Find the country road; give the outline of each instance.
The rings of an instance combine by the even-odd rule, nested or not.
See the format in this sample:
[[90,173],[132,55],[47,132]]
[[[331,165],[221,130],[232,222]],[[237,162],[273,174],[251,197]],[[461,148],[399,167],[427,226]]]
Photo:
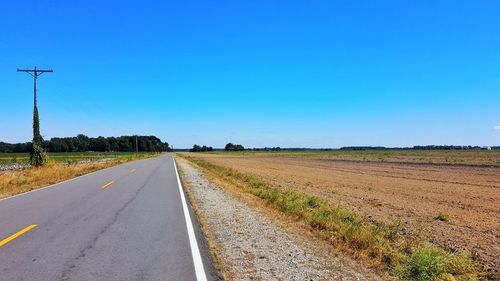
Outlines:
[[0,280],[10,281],[23,280],[49,281],[60,280],[178,280],[215,280],[210,258],[196,225],[195,216],[189,211],[179,185],[175,166],[171,154],[154,158],[131,162],[103,170],[43,189],[5,199],[0,201]]

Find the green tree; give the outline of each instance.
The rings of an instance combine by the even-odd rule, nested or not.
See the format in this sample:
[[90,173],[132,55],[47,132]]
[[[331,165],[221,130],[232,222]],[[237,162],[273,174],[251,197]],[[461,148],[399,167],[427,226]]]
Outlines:
[[88,136],[82,134],[78,134],[76,138],[77,142],[77,150],[80,152],[84,152],[89,150],[89,146],[90,140]]
[[243,151],[244,149],[244,147],[242,145],[238,144],[234,145],[236,144],[229,143],[225,146],[225,150],[228,151]]

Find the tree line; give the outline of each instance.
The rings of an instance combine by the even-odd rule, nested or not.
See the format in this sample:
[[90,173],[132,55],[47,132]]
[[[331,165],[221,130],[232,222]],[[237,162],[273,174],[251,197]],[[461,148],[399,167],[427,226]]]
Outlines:
[[209,152],[214,150],[213,147],[204,145],[202,146],[195,144],[194,143],[193,148],[190,149],[190,152]]
[[[104,137],[100,136],[95,138],[81,134],[74,137],[64,137],[62,138],[56,137],[43,141],[42,144],[43,149],[49,152],[87,152],[91,151],[96,152],[131,152],[136,151],[136,137],[137,139],[137,148],[139,152],[159,152],[170,151],[171,149],[167,142],[162,142],[157,136],[136,136]],[[22,153],[31,152],[32,148],[32,142],[10,144],[8,143],[0,142],[0,152],[3,153],[17,152]]]
[[500,149],[500,146],[483,147],[467,145],[468,146],[450,145],[426,145],[424,146],[418,145],[411,147],[394,147],[372,146],[357,146],[341,147],[340,150],[484,150],[491,149],[493,150]]
[[243,151],[245,148],[240,144],[235,144],[229,143],[225,146],[225,150],[228,151]]
[[[194,144],[192,148],[188,151],[193,152],[207,152],[214,151],[214,149],[213,147],[204,145],[202,146],[195,144]],[[242,151],[246,149],[241,144],[237,144],[227,143],[224,149],[226,151]]]

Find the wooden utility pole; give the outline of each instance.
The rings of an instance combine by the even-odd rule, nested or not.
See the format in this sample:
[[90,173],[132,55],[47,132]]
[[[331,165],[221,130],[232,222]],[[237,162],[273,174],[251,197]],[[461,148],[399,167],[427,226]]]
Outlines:
[[37,103],[37,81],[38,77],[44,73],[49,72],[53,72],[53,69],[43,70],[37,69],[36,65],[33,69],[17,69],[18,72],[25,72],[31,75],[34,79],[34,100],[33,123],[33,135],[32,148],[30,152],[30,163],[34,166],[40,166],[45,164],[47,160],[46,155],[42,147],[43,143],[43,139],[40,132],[39,116],[38,112]]

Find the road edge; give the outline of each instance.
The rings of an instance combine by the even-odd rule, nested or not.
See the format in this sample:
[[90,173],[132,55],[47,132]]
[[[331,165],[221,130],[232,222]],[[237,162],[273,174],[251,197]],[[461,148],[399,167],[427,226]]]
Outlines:
[[183,188],[178,171],[176,162],[173,156],[172,158],[173,162],[177,180],[179,191],[181,198],[183,210],[184,215],[188,234],[195,272],[197,281],[207,281],[207,279],[200,251],[194,230],[193,224],[191,219],[190,214],[185,197]]

